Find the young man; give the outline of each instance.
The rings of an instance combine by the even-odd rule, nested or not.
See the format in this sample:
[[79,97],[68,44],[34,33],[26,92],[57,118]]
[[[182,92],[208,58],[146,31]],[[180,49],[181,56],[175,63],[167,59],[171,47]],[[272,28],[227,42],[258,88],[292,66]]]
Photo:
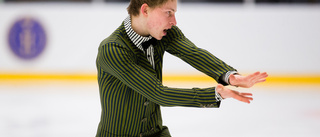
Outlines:
[[[146,136],[159,137],[169,137],[170,135],[168,128],[162,125],[160,106],[210,107],[219,107],[222,99],[227,98],[234,98],[240,101],[248,103],[252,100],[251,93],[241,93],[227,88],[222,85],[232,85],[242,87],[250,87],[257,83],[265,81],[267,74],[258,72],[245,76],[238,75],[236,70],[211,54],[207,51],[197,47],[189,40],[184,35],[176,25],[175,13],[177,10],[177,0],[131,0],[128,10],[129,15],[123,22],[120,27],[101,43],[98,54],[96,63],[98,72],[98,79],[101,103],[102,108],[101,117],[96,137],[142,137]],[[217,87],[184,89],[167,87],[162,84],[162,70],[163,56],[165,51],[178,57],[200,71],[215,79],[219,83]]]

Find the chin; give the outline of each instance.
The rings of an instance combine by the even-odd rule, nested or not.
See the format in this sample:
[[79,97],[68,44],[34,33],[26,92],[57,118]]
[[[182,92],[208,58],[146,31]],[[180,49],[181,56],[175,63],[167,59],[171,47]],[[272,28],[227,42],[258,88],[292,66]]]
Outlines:
[[162,36],[153,37],[156,39],[159,40],[163,39],[162,38]]

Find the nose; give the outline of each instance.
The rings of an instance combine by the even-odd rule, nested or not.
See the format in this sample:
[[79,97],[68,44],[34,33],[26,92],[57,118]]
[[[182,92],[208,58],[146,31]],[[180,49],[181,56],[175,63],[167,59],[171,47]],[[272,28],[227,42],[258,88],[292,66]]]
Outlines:
[[170,23],[172,26],[176,26],[177,25],[177,21],[176,20],[175,15],[174,15],[171,20]]

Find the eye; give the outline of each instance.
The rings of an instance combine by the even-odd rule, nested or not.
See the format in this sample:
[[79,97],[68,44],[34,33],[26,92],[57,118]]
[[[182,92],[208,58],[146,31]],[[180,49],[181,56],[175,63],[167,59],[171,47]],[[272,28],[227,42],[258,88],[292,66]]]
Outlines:
[[167,11],[167,13],[170,17],[171,15],[171,11]]

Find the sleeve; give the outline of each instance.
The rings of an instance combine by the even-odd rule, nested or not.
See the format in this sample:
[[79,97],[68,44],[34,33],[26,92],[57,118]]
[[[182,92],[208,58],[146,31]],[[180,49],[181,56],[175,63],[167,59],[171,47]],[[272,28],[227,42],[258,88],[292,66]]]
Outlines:
[[194,88],[190,89],[174,88],[163,86],[161,81],[153,74],[147,71],[135,63],[133,56],[128,50],[116,43],[109,43],[100,47],[97,60],[97,64],[101,66],[104,71],[114,76],[126,85],[136,92],[137,92],[152,101],[162,106],[176,106],[199,107],[220,107],[220,101],[217,101],[215,95],[215,87],[205,88]]
[[178,57],[198,70],[203,73],[211,77],[217,81],[217,82],[222,84],[224,85],[228,85],[228,82],[225,81],[225,77],[227,73],[228,74],[231,75],[227,72],[236,72],[236,70],[232,67],[228,65],[224,62],[206,50],[196,47],[194,43],[193,43],[187,38],[184,35],[181,31],[177,26],[174,26],[168,33],[168,41],[166,49],[166,51],[175,56]]

